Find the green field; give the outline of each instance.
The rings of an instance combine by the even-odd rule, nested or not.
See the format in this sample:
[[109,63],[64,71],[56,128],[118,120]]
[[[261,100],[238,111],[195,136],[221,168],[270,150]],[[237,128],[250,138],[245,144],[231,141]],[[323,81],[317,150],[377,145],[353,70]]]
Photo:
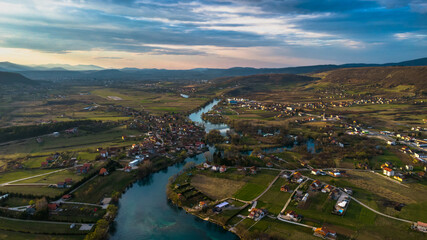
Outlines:
[[21,240],[26,240],[30,239],[35,240],[80,240],[84,239],[84,235],[46,235],[40,234],[15,232],[11,231],[0,230],[0,239]]
[[106,176],[99,176],[87,183],[83,186],[73,193],[73,201],[80,202],[94,203],[98,203],[105,197],[111,197],[111,194],[115,191],[121,191],[130,183],[135,179],[134,173],[128,173],[121,171],[116,171]]
[[268,171],[264,170],[260,173],[258,173],[254,176],[249,178],[245,185],[234,194],[233,197],[243,200],[248,201],[252,200],[264,191],[278,173],[277,171]]
[[0,183],[4,183],[16,180],[23,178],[34,176],[36,175],[48,173],[58,170],[58,169],[32,169],[28,170],[18,170],[11,172],[1,173],[0,176]]
[[81,226],[79,224],[74,228],[70,230],[70,225],[66,224],[47,223],[31,221],[31,222],[16,220],[12,220],[8,219],[0,218],[0,230],[16,231],[26,233],[54,234],[78,234],[82,235],[87,233],[87,231],[80,231],[77,229]]

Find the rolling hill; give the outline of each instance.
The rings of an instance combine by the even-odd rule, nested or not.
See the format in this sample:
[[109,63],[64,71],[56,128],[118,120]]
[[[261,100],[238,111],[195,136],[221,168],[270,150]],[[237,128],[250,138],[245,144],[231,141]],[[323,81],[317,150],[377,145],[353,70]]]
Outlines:
[[38,85],[38,82],[25,77],[18,73],[6,72],[0,72],[0,84],[3,85]]
[[425,91],[427,90],[427,66],[410,67],[396,66],[392,66],[390,67],[373,67],[357,68],[339,69],[326,72],[322,74],[323,76],[320,82],[344,85],[348,87],[355,86],[363,87],[392,88],[402,85],[411,85],[417,89]]

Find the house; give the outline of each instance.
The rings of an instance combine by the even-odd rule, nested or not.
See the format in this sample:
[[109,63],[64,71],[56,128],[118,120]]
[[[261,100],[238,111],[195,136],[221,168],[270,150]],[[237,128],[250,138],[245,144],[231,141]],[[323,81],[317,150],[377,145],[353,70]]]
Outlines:
[[330,171],[327,173],[331,176],[336,177],[340,177],[341,176],[341,172],[337,170],[332,170],[334,171]]
[[227,168],[225,165],[222,165],[219,170],[220,173],[222,173],[226,172]]
[[394,171],[391,169],[387,167],[383,168],[383,174],[387,176],[391,176],[390,177],[394,176]]
[[400,173],[396,173],[393,178],[401,182],[403,182],[405,180],[405,176],[404,175]]
[[388,168],[392,168],[393,167],[392,163],[389,162],[385,162],[385,163],[381,165],[382,170],[383,169],[387,167]]
[[78,128],[76,127],[73,128],[65,130],[65,133],[70,134],[76,134],[78,132]]
[[203,201],[200,201],[199,203],[199,207],[202,208],[203,208],[207,207],[207,203]]
[[220,167],[216,165],[215,165],[211,167],[211,170],[214,171],[219,171]]
[[68,185],[72,185],[73,184],[73,180],[71,178],[67,178],[63,181]]
[[302,216],[297,214],[293,211],[292,210],[285,213],[287,214],[281,217],[284,219],[290,221],[296,222],[300,222],[302,218]]
[[48,163],[49,162],[45,161],[41,163],[41,167],[48,167]]
[[72,198],[72,195],[71,194],[67,194],[62,196],[62,200],[68,200]]
[[92,166],[92,164],[88,163],[84,163],[83,166],[79,166],[76,168],[76,172],[79,173],[84,174],[88,173]]
[[130,172],[132,169],[133,168],[128,165],[124,167],[124,171],[126,172]]
[[292,177],[292,173],[288,172],[284,172],[286,173],[283,173],[282,177],[288,179],[288,180]]
[[65,188],[66,186],[65,182],[58,182],[56,186],[58,187],[56,188]]
[[237,169],[237,171],[243,171],[244,169],[244,167],[240,166],[238,166]]
[[103,150],[103,149],[98,152],[100,152],[100,156],[103,158],[107,158],[109,155],[108,151],[107,150]]
[[206,145],[202,142],[196,142],[195,144],[196,146],[199,150],[204,148],[205,146]]
[[307,193],[305,193],[301,200],[301,202],[306,202],[309,196],[309,194]]
[[334,187],[330,185],[326,185],[321,191],[321,192],[326,193],[327,193],[331,192],[334,188]]
[[264,209],[261,209],[253,208],[248,216],[248,218],[252,219],[256,221],[257,221],[261,220],[266,214],[268,212]]
[[270,162],[269,161],[266,165],[267,167],[272,168],[273,166],[274,165]]
[[316,169],[312,169],[311,174],[314,175],[319,175],[320,174],[320,170]]
[[427,233],[427,223],[422,222],[418,221],[417,223],[413,225],[413,228],[418,231],[420,231],[426,233]]
[[290,191],[290,187],[287,185],[282,185],[280,189],[280,191],[285,192],[289,192]]
[[314,180],[310,186],[310,189],[314,191],[318,190],[320,189],[322,185],[320,181],[318,180]]
[[213,211],[217,213],[218,213],[223,211],[221,210],[229,205],[229,203],[225,201],[226,202],[223,202],[217,205],[213,208]]
[[255,166],[251,166],[253,167],[250,167],[250,173],[252,174],[256,174],[257,172],[257,168]]
[[350,188],[346,187],[342,190],[345,190],[343,191],[349,195],[352,195],[353,194],[353,190]]
[[207,169],[211,167],[211,162],[207,161],[203,164],[204,168],[206,168]]
[[317,236],[326,239],[336,239],[336,232],[330,230],[325,227],[320,227],[322,228],[316,228],[314,231],[314,236]]
[[54,203],[49,203],[48,206],[49,211],[56,211],[58,209],[59,205],[60,204]]
[[105,176],[109,174],[107,170],[108,169],[102,168],[101,168],[99,172],[99,175],[104,176]]
[[301,183],[303,180],[302,174],[298,172],[294,172],[296,173],[293,173],[291,180],[292,182]]

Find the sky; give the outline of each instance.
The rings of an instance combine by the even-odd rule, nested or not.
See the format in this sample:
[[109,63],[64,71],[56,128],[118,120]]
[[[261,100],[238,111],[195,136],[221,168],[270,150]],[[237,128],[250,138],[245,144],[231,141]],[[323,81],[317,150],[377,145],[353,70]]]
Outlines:
[[0,60],[23,64],[92,64],[108,68],[122,68],[126,67],[175,69],[249,67],[280,67],[322,64],[398,62],[427,56],[427,1],[421,0],[153,0],[0,0]]

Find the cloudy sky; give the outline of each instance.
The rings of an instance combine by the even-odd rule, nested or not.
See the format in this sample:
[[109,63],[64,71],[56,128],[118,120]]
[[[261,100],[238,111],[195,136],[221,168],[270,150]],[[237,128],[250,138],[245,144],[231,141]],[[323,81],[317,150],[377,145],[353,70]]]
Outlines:
[[119,68],[124,67],[184,69],[190,68],[247,66],[254,67],[279,67],[331,63],[368,62],[382,63],[413,59],[427,56],[427,2],[422,0],[204,0],[28,0],[0,0],[0,61],[8,61],[23,64],[45,64],[49,63],[72,64],[93,64],[105,67]]

